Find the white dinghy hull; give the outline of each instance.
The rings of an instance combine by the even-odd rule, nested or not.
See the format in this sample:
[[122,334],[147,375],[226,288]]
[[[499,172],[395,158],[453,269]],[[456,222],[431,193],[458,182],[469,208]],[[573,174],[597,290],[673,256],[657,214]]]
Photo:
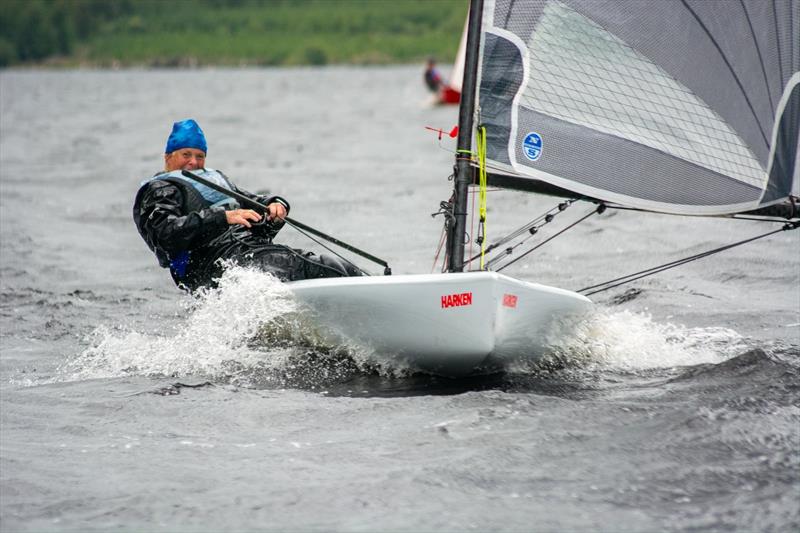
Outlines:
[[309,308],[319,332],[328,342],[358,346],[371,352],[380,360],[443,376],[458,377],[500,370],[515,361],[534,361],[542,356],[550,344],[569,332],[570,326],[591,307],[591,301],[581,295],[565,290],[521,281],[493,272],[336,278],[298,281],[287,284],[300,302]]

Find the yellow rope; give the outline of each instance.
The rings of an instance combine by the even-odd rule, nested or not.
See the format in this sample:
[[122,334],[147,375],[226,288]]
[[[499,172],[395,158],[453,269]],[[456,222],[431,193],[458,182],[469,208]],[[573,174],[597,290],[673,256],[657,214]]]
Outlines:
[[480,262],[480,271],[485,269],[484,259],[485,255],[486,232],[487,198],[486,149],[486,127],[480,126],[477,131],[479,170],[479,225],[478,238],[480,242],[481,249]]

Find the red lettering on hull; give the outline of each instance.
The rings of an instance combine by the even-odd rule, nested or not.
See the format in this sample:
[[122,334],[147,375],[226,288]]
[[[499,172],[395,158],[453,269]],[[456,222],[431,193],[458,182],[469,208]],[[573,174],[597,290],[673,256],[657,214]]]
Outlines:
[[460,293],[441,296],[441,307],[446,308],[472,305],[472,292],[463,292],[465,293]]
[[506,307],[516,308],[517,304],[518,297],[515,295],[506,293],[503,297],[502,305]]

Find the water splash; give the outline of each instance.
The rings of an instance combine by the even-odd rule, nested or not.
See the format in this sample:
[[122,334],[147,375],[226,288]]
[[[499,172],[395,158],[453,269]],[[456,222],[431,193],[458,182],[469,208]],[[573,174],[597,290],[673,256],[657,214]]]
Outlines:
[[270,275],[251,269],[234,267],[227,269],[220,280],[218,288],[205,290],[187,301],[185,307],[186,318],[175,327],[173,334],[150,334],[127,330],[115,330],[105,326],[98,327],[91,336],[89,348],[63,365],[60,373],[70,379],[110,378],[127,375],[172,376],[200,375],[213,378],[230,377],[254,368],[264,369],[285,366],[291,351],[285,345],[273,349],[250,341],[257,336],[262,325],[297,311],[297,304],[288,288]]
[[720,327],[694,328],[676,324],[655,322],[650,315],[625,311],[612,311],[608,309],[599,308],[576,327],[573,333],[554,343],[551,357],[570,366],[599,366],[622,370],[642,370],[686,366],[707,363],[716,364],[735,356],[751,348],[746,338],[731,329]]

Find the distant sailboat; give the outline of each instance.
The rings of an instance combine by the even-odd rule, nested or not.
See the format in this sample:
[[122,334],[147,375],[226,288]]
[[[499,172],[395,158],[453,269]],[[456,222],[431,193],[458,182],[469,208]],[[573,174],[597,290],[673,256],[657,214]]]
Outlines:
[[[501,369],[515,361],[535,361],[547,351],[549,341],[569,333],[569,323],[593,305],[583,294],[518,280],[490,270],[496,260],[484,261],[494,249],[503,260],[513,250],[497,243],[481,251],[480,270],[464,273],[466,230],[468,188],[492,186],[566,197],[557,210],[582,201],[594,204],[590,215],[610,207],[695,216],[767,215],[784,226],[761,236],[800,227],[797,208],[800,174],[797,154],[800,140],[800,23],[797,0],[688,1],[684,0],[472,0],[465,49],[453,196],[441,204],[447,238],[446,272],[435,274],[308,280],[289,283],[299,301],[307,304],[316,326],[334,342],[353,343],[421,370],[451,377]],[[731,245],[644,271],[645,275],[726,249]],[[536,234],[539,225],[525,226],[524,233]]]
[[442,86],[438,92],[438,103],[443,104],[458,104],[460,101],[464,71],[464,64],[466,51],[468,27],[468,19],[465,23],[458,49],[448,83]]

